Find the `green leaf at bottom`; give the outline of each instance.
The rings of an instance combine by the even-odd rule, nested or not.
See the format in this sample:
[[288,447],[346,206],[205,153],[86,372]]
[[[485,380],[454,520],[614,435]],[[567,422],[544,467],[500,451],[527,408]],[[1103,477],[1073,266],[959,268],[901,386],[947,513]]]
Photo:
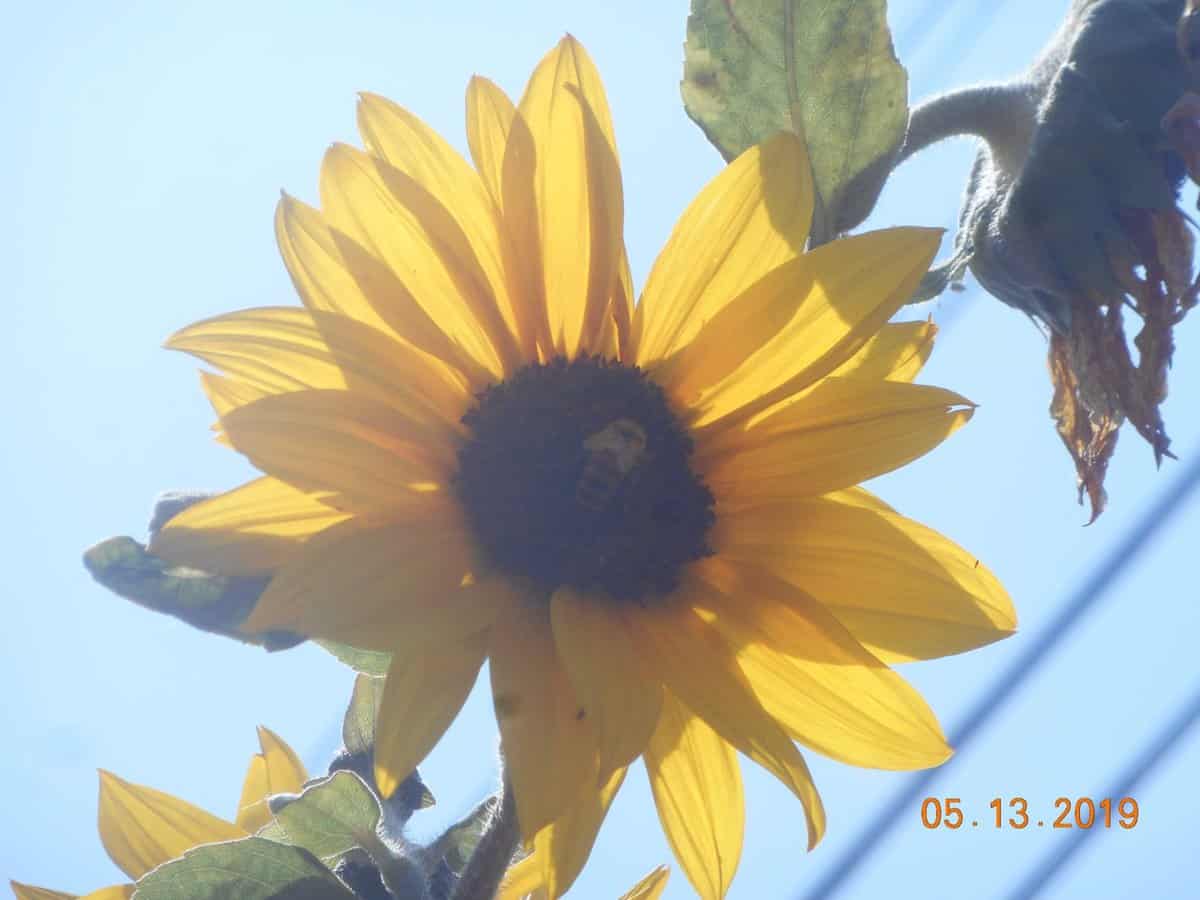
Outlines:
[[297,847],[287,846],[257,837],[250,837],[240,840],[203,846],[187,851],[183,857],[164,864],[146,874],[136,885],[134,900],[355,900],[355,896],[309,852]]
[[379,801],[358,775],[348,771],[338,771],[332,775],[309,784],[299,796],[276,813],[276,817],[292,841],[325,861],[335,860],[354,847],[372,848],[381,814]]

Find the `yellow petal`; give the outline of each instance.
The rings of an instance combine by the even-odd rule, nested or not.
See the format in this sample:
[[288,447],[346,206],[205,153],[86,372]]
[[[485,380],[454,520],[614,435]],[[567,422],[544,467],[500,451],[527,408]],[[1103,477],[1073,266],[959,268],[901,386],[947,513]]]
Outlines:
[[111,859],[129,877],[136,880],[153,868],[169,860],[182,856],[185,850],[203,844],[237,839],[247,836],[246,831],[201,809],[163,792],[129,783],[106,771],[100,770],[99,829],[102,842]]
[[549,898],[557,898],[567,893],[582,870],[590,854],[600,827],[615,796],[623,782],[626,770],[622,768],[611,773],[601,785],[586,783],[566,813],[554,822],[539,831],[533,840],[534,852],[533,856],[540,868],[540,879]]
[[316,311],[309,314],[313,327],[339,367],[348,389],[365,394],[447,434],[461,434],[459,419],[474,400],[461,376],[439,359],[405,341],[339,314]]
[[541,360],[546,361],[555,355],[544,291],[535,182],[537,159],[533,136],[528,125],[502,90],[491,81],[477,76],[470,81],[467,94],[467,131],[472,158],[502,220],[511,277],[510,291],[533,326]]
[[641,675],[624,621],[603,598],[584,596],[565,586],[554,593],[551,605],[551,615],[557,649],[580,704],[598,737],[600,772],[606,773],[629,764],[643,751],[658,719],[661,690],[656,682],[647,682]]
[[494,82],[477,75],[470,79],[467,91],[467,134],[469,150],[480,177],[497,209],[503,207],[503,168],[509,135],[516,112],[514,104]]
[[350,511],[373,513],[411,504],[413,492],[428,484],[443,484],[451,473],[455,457],[439,444],[429,428],[395,410],[348,391],[312,390],[267,396],[247,406],[232,410],[221,421],[231,444],[261,470],[303,490],[338,494],[338,501],[326,501]]
[[868,340],[859,351],[831,372],[832,376],[885,379],[911,382],[927,361],[932,351],[937,328],[932,321],[899,323],[885,325],[879,332]]
[[[77,895],[60,892],[23,884],[10,880],[10,885],[17,900],[76,900]],[[102,888],[82,896],[78,900],[129,900],[133,895],[135,886],[131,884],[124,884]]]
[[300,555],[276,574],[243,627],[250,633],[279,628],[386,652],[459,641],[484,628],[513,598],[514,589],[505,579],[480,577],[470,536],[452,513],[432,504],[408,520],[369,529],[346,522],[315,537]]
[[[518,109],[532,136],[536,160],[533,185],[544,297],[548,311],[555,352],[568,358],[593,351],[609,309],[622,250],[623,194],[610,113],[598,72],[583,47],[568,35],[542,61],[532,74]],[[505,184],[504,205],[506,216],[510,211],[509,192]]]
[[774,306],[740,325],[762,340],[762,346],[704,396],[695,425],[707,425],[729,417],[721,426],[742,421],[813,384],[853,356],[907,300],[935,254],[941,235],[940,229],[896,228],[842,238],[820,247],[788,265],[806,273],[809,286],[804,297],[798,297],[792,317],[780,328]]
[[652,669],[672,693],[726,741],[781,780],[799,798],[806,814],[809,850],[816,846],[825,831],[825,811],[802,755],[777,723],[766,713],[722,637],[674,595],[669,601],[630,614],[631,631],[640,647],[643,664]]
[[60,892],[25,884],[10,880],[10,886],[17,900],[76,900],[77,895]]
[[714,312],[692,339],[651,369],[654,381],[670,394],[678,407],[690,409],[704,407],[703,396],[709,394],[784,328],[797,313],[797,307],[814,289],[813,274],[805,259],[796,259],[774,269]]
[[658,900],[665,889],[669,875],[669,870],[664,866],[660,866],[647,875],[618,900]]
[[267,307],[239,311],[196,322],[173,334],[164,344],[167,348],[185,352],[209,363],[226,374],[268,393],[281,393],[309,388],[347,388],[346,381],[306,310],[292,307]]
[[744,429],[730,429],[712,439],[699,440],[696,465],[720,502],[733,506],[816,495],[848,487],[903,466],[933,449],[969,420],[973,410],[970,401],[943,389],[900,382],[828,378],[817,388],[777,408]]
[[471,401],[463,385],[445,365],[392,336],[341,314],[290,307],[270,307],[238,311],[192,324],[169,338],[165,346],[195,355],[244,384],[270,394],[309,389],[352,390],[414,418],[446,436],[461,432],[456,422]]
[[617,358],[628,363],[632,363],[634,356],[633,320],[634,314],[634,291],[627,251],[623,248],[612,304],[612,315],[616,332],[618,348]]
[[687,345],[709,319],[765,275],[803,252],[813,211],[811,172],[803,141],[790,134],[781,134],[742,153],[703,189],[684,212],[652,268],[635,315],[635,332],[638,336],[637,364],[649,367]]
[[266,762],[271,793],[294,793],[300,790],[309,777],[306,769],[296,753],[282,738],[264,726],[259,726],[257,730],[261,749]]
[[[235,379],[201,370],[199,374],[203,391],[219,418],[239,407],[247,405],[262,397],[266,396],[268,392]],[[222,433],[217,439],[228,444]],[[213,426],[214,430],[220,431],[219,423]]]
[[885,512],[894,513],[895,509],[874,494],[862,487],[853,487],[841,491],[833,492],[825,496],[847,505]]
[[504,373],[502,340],[503,330],[498,311],[481,290],[477,261],[471,261],[469,246],[444,207],[415,181],[382,161],[346,145],[335,144],[327,151],[321,168],[320,185],[322,211],[332,227],[345,233],[389,268],[424,312],[480,366],[497,378]]
[[309,537],[348,518],[347,514],[332,509],[317,498],[274,478],[264,477],[189,507],[170,519],[150,543],[149,552],[173,563],[229,575],[252,575],[272,572],[291,559]]
[[507,776],[511,779],[523,838],[529,844],[537,832],[563,815],[584,785],[597,777],[597,741],[586,716],[579,716],[582,707],[555,652],[554,638],[546,609],[530,603],[497,620],[493,632],[490,662],[494,706],[500,730]]
[[483,630],[454,645],[431,642],[425,650],[410,650],[393,654],[382,696],[374,746],[375,778],[381,794],[387,798],[430,752],[456,717],[476,681],[487,652],[488,634]]
[[693,887],[703,900],[719,900],[727,893],[740,860],[745,822],[744,796],[739,765],[734,749],[672,694],[668,693],[663,701],[661,718],[644,757],[660,822],[675,855]]
[[506,871],[499,889],[494,900],[543,900],[547,897],[539,858],[529,855],[512,866]]
[[263,726],[258,726],[258,733],[261,752],[252,757],[239,802],[236,823],[250,833],[256,831],[271,821],[271,814],[266,800],[273,795],[283,793],[299,793],[308,779],[307,771],[295,752],[283,739]]
[[723,637],[766,711],[799,742],[828,756],[853,765],[887,769],[908,770],[939,765],[952,755],[938,722],[921,696],[897,674],[868,653],[823,605],[786,582],[757,567],[710,558],[694,568],[694,572],[711,590],[695,587],[688,593],[714,630]]
[[277,242],[286,267],[301,299],[309,310],[338,313],[384,331],[390,326],[380,313],[382,294],[369,293],[365,288],[377,286],[373,280],[360,282],[346,260],[339,244],[321,213],[308,205],[284,193],[276,206],[275,227]]
[[533,320],[526,315],[527,306],[511,297],[505,269],[506,252],[495,205],[478,173],[444,139],[412,113],[378,95],[360,94],[358,122],[366,146],[397,170],[411,177],[447,211],[469,246],[459,251],[462,258],[479,265],[475,276],[483,276],[486,284],[475,286],[490,295],[490,305],[503,317],[505,334],[497,334],[504,354],[512,364],[535,358]]
[[604,319],[596,342],[593,348],[594,354],[604,358],[631,362],[633,355],[632,317],[634,306],[632,280],[626,249],[622,247],[621,258],[610,304],[610,312]]
[[235,823],[249,833],[254,833],[270,822],[272,817],[266,802],[271,793],[265,758],[260,754],[256,754],[251,757],[244,780]]
[[276,237],[283,258],[299,295],[310,312],[331,312],[346,316],[378,330],[392,333],[411,345],[438,358],[477,386],[485,384],[489,374],[461,347],[452,341],[390,268],[361,243],[337,228],[332,228],[320,212],[284,194],[276,212]]
[[732,511],[718,517],[712,540],[722,556],[761,566],[816,598],[834,614],[867,649],[886,663],[939,657],[979,647],[1012,634],[1017,626],[1016,614],[1008,594],[993,574],[974,556],[941,535],[885,507],[863,508],[858,493],[840,492],[822,497]]

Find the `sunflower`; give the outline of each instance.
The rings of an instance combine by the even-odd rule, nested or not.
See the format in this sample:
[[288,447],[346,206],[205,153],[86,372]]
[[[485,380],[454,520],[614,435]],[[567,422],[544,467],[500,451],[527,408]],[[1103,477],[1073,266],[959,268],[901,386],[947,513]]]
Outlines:
[[277,242],[304,306],[247,309],[191,325],[167,342],[220,370],[201,378],[219,418],[219,438],[247,457],[265,476],[180,513],[157,536],[150,551],[171,561],[225,574],[274,576],[243,628],[250,632],[278,629],[393,654],[377,728],[376,777],[385,796],[435,747],[488,660],[505,764],[525,844],[534,848],[549,896],[562,895],[579,872],[628,765],[643,757],[664,831],[686,875],[704,898],[725,894],[740,855],[744,815],[737,751],[774,773],[804,804],[810,848],[822,838],[826,814],[796,742],[850,764],[895,770],[937,766],[952,753],[929,706],[888,664],[960,652],[1011,634],[1016,620],[1005,591],[976,558],[855,486],[923,455],[968,420],[974,407],[956,393],[910,383],[932,346],[931,323],[885,324],[913,292],[941,240],[936,229],[900,228],[855,235],[804,253],[814,196],[804,143],[785,133],[745,152],[710,182],[682,215],[635,304],[623,238],[622,187],[610,113],[596,68],[580,44],[568,36],[537,66],[517,106],[495,84],[476,76],[467,90],[467,135],[473,166],[413,114],[376,95],[362,95],[357,116],[366,151],[334,144],[320,170],[320,211],[284,194],[276,214]]
[[[277,735],[261,725],[258,730],[261,752],[251,758],[234,821],[224,820],[179,798],[151,788],[128,782],[109,772],[100,770],[98,826],[101,840],[111,860],[134,882],[152,869],[168,861],[182,856],[185,851],[202,844],[240,839],[253,833],[272,819],[266,801],[273,794],[299,791],[308,777],[303,765],[291,748]],[[75,895],[9,881],[17,900],[73,900]],[[110,886],[88,893],[80,900],[128,900],[134,893],[133,883]]]

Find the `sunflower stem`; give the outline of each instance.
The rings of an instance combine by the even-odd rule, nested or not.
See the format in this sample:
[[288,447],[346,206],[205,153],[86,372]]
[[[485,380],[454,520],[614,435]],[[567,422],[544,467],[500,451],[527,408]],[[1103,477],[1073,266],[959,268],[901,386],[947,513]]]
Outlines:
[[493,900],[519,844],[520,834],[512,788],[508,778],[504,777],[500,801],[492,817],[488,823],[456,886],[452,900]]
[[1019,82],[973,86],[951,91],[925,100],[913,108],[910,115],[906,138],[896,162],[896,166],[924,148],[950,137],[967,135],[982,138],[987,144],[995,161],[1004,172],[1016,171],[1028,152],[1036,122],[1037,98],[1029,86]]

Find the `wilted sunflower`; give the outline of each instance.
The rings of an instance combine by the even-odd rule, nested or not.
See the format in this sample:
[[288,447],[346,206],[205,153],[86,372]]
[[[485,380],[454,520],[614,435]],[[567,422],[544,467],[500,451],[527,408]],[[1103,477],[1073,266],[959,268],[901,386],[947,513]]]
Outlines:
[[724,894],[739,860],[744,812],[736,750],[767,768],[799,797],[807,813],[809,846],[823,835],[825,812],[795,741],[851,764],[903,770],[938,765],[952,753],[923,699],[885,663],[960,652],[1010,634],[1015,618],[1004,590],[975,558],[854,486],[928,452],[969,418],[972,406],[956,393],[909,383],[929,351],[933,327],[924,323],[884,326],[926,272],[940,233],[911,227],[858,235],[803,253],[814,199],[804,145],[784,134],[742,154],[706,187],[679,220],[635,307],[623,242],[622,190],[610,114],[597,71],[579,43],[568,37],[541,62],[516,107],[492,82],[474,77],[467,92],[467,135],[474,168],[414,115],[377,96],[363,95],[357,114],[367,151],[334,145],[321,168],[321,211],[284,196],[275,222],[283,258],[306,307],[244,310],[190,326],[168,341],[224,371],[203,377],[224,439],[267,475],[172,518],[150,549],[166,559],[221,573],[275,574],[244,629],[280,629],[393,653],[377,731],[376,780],[386,794],[428,753],[457,714],[486,659],[522,837],[536,849],[549,895],[560,896],[579,873],[626,766],[643,755],[664,829],[687,876],[705,898]]
[[[184,852],[199,845],[247,837],[271,819],[266,800],[272,794],[299,791],[307,778],[304,767],[290,746],[274,733],[260,725],[258,731],[261,753],[252,756],[234,821],[227,821],[172,795],[126,781],[104,770],[100,774],[98,825],[101,841],[111,859],[133,882],[164,862],[183,856]],[[9,881],[17,900],[73,900],[74,895]],[[134,884],[121,884],[88,893],[80,900],[128,900],[133,894]]]
[[[1072,0],[1062,26],[1026,72],[1011,81],[967,88],[934,98],[913,109],[904,152],[906,156],[948,136],[971,133],[983,138],[969,178],[953,257],[929,276],[927,297],[959,278],[968,267],[986,290],[1043,326],[1049,339],[1049,367],[1053,390],[1050,413],[1075,466],[1080,500],[1089,498],[1093,522],[1107,504],[1104,482],[1122,424],[1128,421],[1151,446],[1157,463],[1171,454],[1162,412],[1177,327],[1200,296],[1191,221],[1178,204],[1185,171],[1200,179],[1200,96],[1185,92],[1190,79],[1186,60],[1200,59],[1192,50],[1195,21],[1183,18],[1184,0]],[[1200,88],[1200,72],[1192,66],[1191,83]]]

